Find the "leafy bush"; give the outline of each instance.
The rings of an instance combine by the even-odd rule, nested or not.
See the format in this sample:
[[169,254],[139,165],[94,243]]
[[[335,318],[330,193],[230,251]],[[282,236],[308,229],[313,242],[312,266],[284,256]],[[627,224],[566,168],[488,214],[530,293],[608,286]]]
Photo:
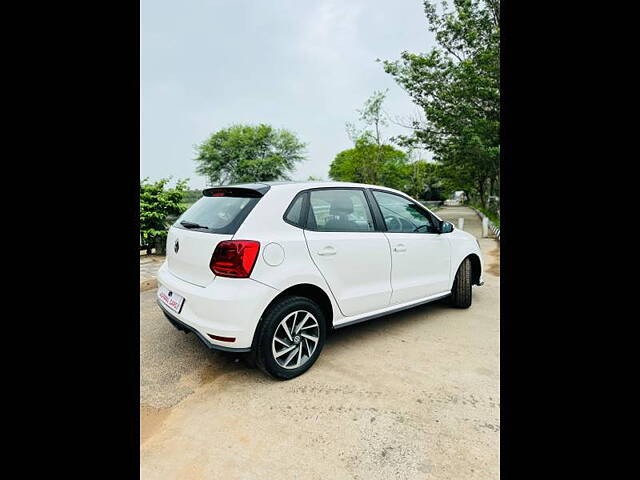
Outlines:
[[156,182],[149,182],[146,178],[140,181],[140,231],[143,245],[147,246],[147,252],[151,254],[151,248],[155,246],[157,254],[164,254],[167,232],[169,225],[167,217],[181,215],[186,207],[182,204],[184,195],[187,189],[187,180],[179,180],[172,189],[165,188],[170,179],[162,179]]
[[469,205],[486,215],[493,224],[499,229],[500,229],[500,218],[498,214],[494,211],[489,209],[490,208],[484,208],[478,205],[475,205],[471,204]]

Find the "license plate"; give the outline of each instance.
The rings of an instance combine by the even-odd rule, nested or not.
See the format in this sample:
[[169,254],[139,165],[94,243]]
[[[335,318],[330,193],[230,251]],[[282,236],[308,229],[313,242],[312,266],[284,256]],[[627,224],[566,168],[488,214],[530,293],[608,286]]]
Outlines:
[[177,293],[173,292],[162,286],[160,286],[158,290],[158,297],[160,301],[172,310],[178,313],[180,313],[182,307],[185,299]]

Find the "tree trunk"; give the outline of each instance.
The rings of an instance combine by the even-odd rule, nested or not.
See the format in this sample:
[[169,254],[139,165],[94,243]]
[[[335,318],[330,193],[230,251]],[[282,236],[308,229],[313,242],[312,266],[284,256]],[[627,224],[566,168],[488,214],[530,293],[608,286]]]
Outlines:
[[484,209],[486,209],[486,205],[487,197],[485,188],[486,178],[483,178],[479,181],[478,186],[478,193],[481,206]]
[[155,245],[156,255],[166,255],[166,238],[160,237],[156,237],[155,241]]

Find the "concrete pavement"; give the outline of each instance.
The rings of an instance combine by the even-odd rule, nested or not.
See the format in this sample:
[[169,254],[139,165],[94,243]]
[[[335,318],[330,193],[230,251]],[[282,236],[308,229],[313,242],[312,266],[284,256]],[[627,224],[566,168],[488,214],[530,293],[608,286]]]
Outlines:
[[[464,218],[464,226],[463,230],[472,234],[478,238],[482,238],[482,223],[480,217],[470,208],[462,206],[458,206],[454,207],[444,207],[434,212],[437,216],[444,220],[451,222],[457,229],[458,225],[458,218]],[[489,232],[491,238],[495,237],[492,232]]]
[[[141,479],[216,478],[241,479],[291,478],[374,479],[493,479],[499,477],[500,404],[499,322],[499,246],[494,239],[480,239],[485,265],[485,286],[473,288],[473,304],[469,310],[458,310],[438,302],[335,331],[329,335],[319,361],[304,375],[287,382],[276,381],[249,367],[233,355],[209,351],[193,334],[187,335],[171,327],[155,304],[155,291],[141,292],[140,319]],[[441,218],[465,214],[465,230],[473,233],[482,228],[477,214],[445,208],[437,212]]]
[[500,275],[500,251],[499,244],[495,239],[495,235],[489,230],[489,238],[482,238],[482,221],[475,211],[467,207],[461,206],[454,207],[444,207],[435,212],[441,219],[451,222],[457,229],[459,217],[464,218],[464,226],[463,230],[469,232],[477,238],[480,244],[483,254],[485,265],[485,273],[488,272],[498,276]]
[[153,255],[140,255],[140,292],[152,289],[157,288],[157,281],[156,283],[157,271],[165,260],[165,256]]

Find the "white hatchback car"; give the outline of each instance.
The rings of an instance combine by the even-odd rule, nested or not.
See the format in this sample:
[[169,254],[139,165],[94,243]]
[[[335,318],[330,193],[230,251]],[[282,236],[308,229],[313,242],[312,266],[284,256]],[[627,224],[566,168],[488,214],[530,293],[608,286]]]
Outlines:
[[311,183],[260,183],[215,187],[204,190],[203,197],[184,213],[169,230],[167,241],[167,259],[158,272],[158,303],[168,319],[177,329],[194,332],[209,348],[235,352],[245,352],[264,371],[279,379],[294,378],[309,369],[319,356],[328,330],[342,327],[446,297],[455,307],[466,308],[471,306],[471,285],[482,285],[483,265],[479,246],[474,236],[455,228],[403,193],[389,188],[343,182]]

